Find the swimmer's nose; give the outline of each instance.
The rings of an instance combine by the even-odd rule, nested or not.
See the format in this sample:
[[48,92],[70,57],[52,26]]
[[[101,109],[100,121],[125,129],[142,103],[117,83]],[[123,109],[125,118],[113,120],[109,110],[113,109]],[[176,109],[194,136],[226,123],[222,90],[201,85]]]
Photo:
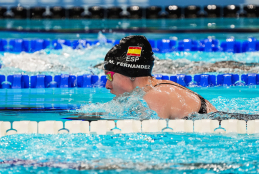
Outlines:
[[110,81],[108,80],[107,79],[106,86],[105,85],[106,89],[112,89],[112,85]]

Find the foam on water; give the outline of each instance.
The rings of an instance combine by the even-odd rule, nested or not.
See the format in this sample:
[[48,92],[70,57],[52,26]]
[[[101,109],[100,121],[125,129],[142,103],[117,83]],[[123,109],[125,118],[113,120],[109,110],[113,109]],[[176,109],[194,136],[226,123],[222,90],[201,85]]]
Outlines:
[[59,74],[63,73],[74,74],[85,74],[83,73],[90,74],[92,70],[94,73],[99,74],[101,70],[91,68],[97,63],[103,61],[104,57],[104,52],[107,52],[111,46],[108,44],[106,45],[89,47],[81,49],[75,49],[75,50],[70,47],[64,46],[62,50],[51,50],[49,49],[37,52],[31,54],[27,53],[15,54],[9,53],[5,53],[1,58],[3,66],[0,70],[1,75],[2,74],[25,73],[30,75],[37,74]]
[[81,113],[91,113],[100,112],[105,113],[105,115],[101,117],[106,118],[126,119],[129,118],[138,120],[149,119],[159,119],[158,115],[154,111],[150,109],[148,105],[143,98],[145,94],[145,92],[140,88],[136,88],[133,92],[129,93],[124,93],[123,95],[116,97],[112,100],[106,103],[94,103],[85,105],[79,109],[78,109],[74,112]]
[[[2,66],[0,73],[6,75],[17,73],[22,73],[30,75],[44,74],[48,74],[52,75],[64,73],[71,74],[91,74],[93,73],[98,75],[103,74],[101,63],[101,68],[92,68],[103,61],[105,56],[111,46],[110,44],[105,44],[101,46],[100,45],[75,50],[70,47],[64,46],[62,50],[52,50],[48,49],[30,54],[24,52],[19,54],[5,53],[0,58]],[[220,53],[223,54],[227,54],[225,59],[209,59],[209,53],[187,53],[188,56],[184,57],[174,57],[174,51],[171,56],[167,57],[167,60],[164,60],[163,55],[164,54],[156,55],[157,60],[152,73],[180,74],[179,73],[191,74],[211,72],[224,73],[259,73],[259,65],[255,64],[259,61],[255,57],[259,57],[259,53],[246,53],[238,55],[233,54],[229,57],[230,53]],[[254,63],[242,63],[244,59],[249,57],[253,57],[250,62]],[[241,63],[237,62],[230,63],[231,60],[241,61]],[[225,62],[219,62],[222,60],[228,60]],[[199,55],[199,58],[192,58]],[[238,59],[239,56],[243,58]]]
[[92,68],[94,65],[103,61],[105,55],[112,46],[112,44],[108,44],[105,36],[101,32],[98,35],[98,43],[92,46],[90,45],[85,45],[79,44],[75,50],[63,44],[61,50],[55,50],[50,48],[33,53],[29,53],[23,52],[19,54],[9,53],[5,53],[0,56],[0,60],[2,67],[0,70],[0,74],[4,74],[7,75],[17,73],[24,73],[29,75],[46,74],[54,75],[63,73],[64,74],[75,74],[73,75],[81,74],[100,74],[101,70],[94,68]]

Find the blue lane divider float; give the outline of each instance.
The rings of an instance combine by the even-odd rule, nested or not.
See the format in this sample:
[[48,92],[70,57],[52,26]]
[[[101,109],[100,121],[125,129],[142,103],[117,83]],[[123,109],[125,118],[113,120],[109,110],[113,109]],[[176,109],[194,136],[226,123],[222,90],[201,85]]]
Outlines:
[[[176,46],[177,42],[175,40],[163,39],[162,40],[154,41],[152,48],[156,48],[155,49],[154,51],[158,51],[162,53],[174,51],[178,50],[176,48]],[[157,49],[155,46],[155,42],[157,42]]]
[[227,40],[221,43],[221,47],[223,52],[241,53],[239,52],[241,52],[241,42],[237,41],[236,41],[233,39],[227,39]]
[[[243,85],[259,85],[259,74],[256,74],[252,73],[250,74],[245,74],[241,75],[241,77],[237,74],[224,74],[214,75],[204,74],[194,75],[193,77],[190,75],[180,74],[171,76],[158,74],[154,75],[155,78],[159,80],[169,80],[180,84],[183,86],[189,86],[193,81],[194,83],[192,84],[195,84],[200,87],[205,87],[224,86],[232,86],[239,85],[243,82]],[[240,82],[237,84],[235,83]]]
[[[5,88],[19,89],[22,88],[29,88],[29,76],[27,75],[15,74],[17,75],[8,75],[7,78],[7,83],[2,82],[2,86],[3,88],[3,84]],[[10,85],[7,85],[8,84]]]
[[[0,75],[0,88],[4,89],[8,89],[8,88],[12,89],[31,88],[72,88],[76,87],[81,88],[94,88],[105,87],[107,79],[105,75],[100,76],[96,75],[86,74],[77,76],[73,75],[64,74],[52,76],[48,75],[34,75],[29,77],[28,75],[14,74],[16,75],[7,75],[9,76]],[[244,74],[240,75],[236,74],[221,74],[217,75],[203,74],[194,75],[194,76],[182,74],[173,75],[171,76],[159,74],[155,74],[153,75],[156,79],[161,80],[167,80],[175,82],[183,86],[193,86],[193,84],[200,87],[226,86],[231,86],[240,85],[241,82],[244,85],[259,85],[259,74],[249,73],[251,74]]]
[[199,50],[199,51],[210,52],[216,52],[220,50],[219,44],[219,40],[213,39],[203,39],[205,40],[201,40],[200,43],[199,48],[198,46]]
[[220,74],[222,75],[218,75],[217,78],[217,85],[219,86],[223,86],[221,85],[226,86],[230,86],[235,85],[236,82],[239,81],[239,75],[237,74]]
[[206,87],[211,87],[216,86],[216,76],[214,75],[202,74],[200,75],[195,75],[194,78],[195,83],[196,81],[197,86]]
[[62,45],[71,46],[71,44],[70,40],[66,40],[58,39],[59,40],[55,39],[57,40],[53,40],[52,43],[53,48],[56,50],[62,49]]
[[91,85],[92,80],[92,76],[88,74],[84,74],[86,75],[78,76],[77,79],[77,87],[82,88],[88,88],[92,87],[92,83]]
[[52,81],[52,76],[48,75],[39,75],[35,76],[31,76],[31,88],[47,88],[49,83]]
[[[50,42],[49,40],[38,39],[36,40],[32,40],[29,42],[27,42],[28,46],[27,47],[29,51],[25,51],[28,52],[34,52],[42,50],[47,48],[48,46],[49,48]],[[29,49],[29,45],[31,45],[31,49]]]
[[242,45],[242,52],[251,52],[258,51],[259,49],[259,41],[258,41],[254,38],[249,38],[248,40],[243,42]]
[[178,51],[198,51],[199,44],[198,41],[189,39],[185,39],[178,42]]
[[[177,41],[170,39],[164,39],[156,40],[150,39],[149,41],[151,45],[154,52],[158,52],[163,53],[175,51],[193,51],[216,52],[228,52],[235,53],[250,52],[259,51],[259,41],[255,38],[248,38],[248,40],[241,41],[237,41],[233,38],[229,38],[224,41],[220,41],[216,39],[205,39],[199,40],[185,39]],[[23,51],[31,53],[42,50],[48,48],[56,50],[62,49],[63,45],[71,47],[75,49],[80,47],[83,48],[90,46],[98,45],[100,42],[97,40],[88,40],[84,39],[78,40],[72,40],[54,39],[56,40],[38,39],[31,40],[23,39],[10,39],[12,40],[0,39],[0,51],[5,52],[12,52],[19,53]],[[106,42],[114,45],[119,44],[119,40],[107,40]]]
[[57,75],[54,77],[54,81],[57,82],[57,87],[60,88],[69,88],[76,87],[76,76],[74,75],[63,74],[61,75]]
[[106,75],[102,75],[100,79],[101,83],[101,87],[105,87],[106,85],[107,80]]
[[245,74],[241,75],[241,80],[245,82],[247,86],[248,85],[259,85],[259,74]]

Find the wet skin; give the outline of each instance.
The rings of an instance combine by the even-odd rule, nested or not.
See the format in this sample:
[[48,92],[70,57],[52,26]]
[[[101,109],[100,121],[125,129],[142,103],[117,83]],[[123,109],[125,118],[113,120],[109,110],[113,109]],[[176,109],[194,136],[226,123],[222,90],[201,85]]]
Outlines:
[[[146,93],[144,99],[152,110],[154,110],[160,118],[179,119],[185,117],[200,110],[201,104],[200,98],[196,95],[185,89],[176,86],[165,84],[154,87],[156,84],[163,83],[168,83],[180,85],[171,81],[162,80],[158,80],[152,77],[138,77],[134,79],[136,80],[131,80],[130,78],[116,72],[113,77],[113,81],[107,80],[106,84],[106,88],[109,89],[112,94],[118,96],[126,92],[130,92],[134,90],[137,86],[143,89]],[[207,110],[208,113],[217,111],[215,107],[206,100]],[[106,74],[109,71],[105,71]]]

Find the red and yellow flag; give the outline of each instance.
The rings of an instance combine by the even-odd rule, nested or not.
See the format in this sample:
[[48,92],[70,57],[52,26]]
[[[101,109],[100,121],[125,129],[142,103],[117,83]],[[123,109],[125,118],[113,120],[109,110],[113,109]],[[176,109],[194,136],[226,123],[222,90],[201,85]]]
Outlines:
[[142,47],[129,47],[128,50],[127,55],[130,56],[141,56],[141,51]]

